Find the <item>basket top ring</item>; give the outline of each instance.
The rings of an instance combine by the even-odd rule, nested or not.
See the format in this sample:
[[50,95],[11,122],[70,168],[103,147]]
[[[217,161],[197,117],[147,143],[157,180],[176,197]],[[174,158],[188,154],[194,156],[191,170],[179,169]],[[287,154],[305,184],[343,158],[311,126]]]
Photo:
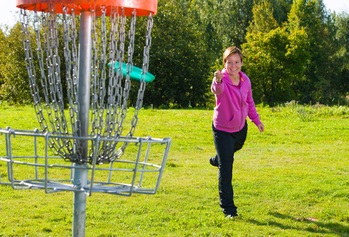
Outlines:
[[115,12],[119,12],[123,7],[124,14],[127,16],[131,16],[135,8],[136,10],[136,16],[148,16],[150,13],[154,15],[157,13],[157,6],[158,0],[94,0],[17,0],[16,7],[27,10],[33,10],[45,12],[49,12],[53,10],[57,13],[63,13],[63,8],[64,6],[68,8],[68,13],[74,10],[74,12],[92,11],[93,9],[96,13],[96,15],[101,15],[102,9],[106,9],[105,10],[107,14],[111,12],[111,8]]

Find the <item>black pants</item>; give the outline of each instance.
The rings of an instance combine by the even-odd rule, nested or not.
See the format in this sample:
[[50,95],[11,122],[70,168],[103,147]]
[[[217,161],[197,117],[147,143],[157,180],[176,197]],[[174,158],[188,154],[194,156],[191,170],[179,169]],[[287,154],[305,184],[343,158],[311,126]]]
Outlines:
[[217,154],[216,157],[218,164],[219,173],[218,178],[218,184],[220,200],[220,205],[222,209],[224,214],[229,215],[237,215],[237,208],[234,202],[234,195],[232,183],[233,173],[234,153],[242,148],[246,139],[248,127],[246,122],[242,130],[234,133],[230,133],[221,131],[212,126],[214,138],[214,142]]

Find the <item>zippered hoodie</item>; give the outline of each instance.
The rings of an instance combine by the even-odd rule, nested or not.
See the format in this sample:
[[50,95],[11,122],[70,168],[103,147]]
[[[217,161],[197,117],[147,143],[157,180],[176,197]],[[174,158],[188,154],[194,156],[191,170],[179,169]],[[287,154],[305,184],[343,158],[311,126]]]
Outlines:
[[216,105],[214,109],[213,119],[213,123],[214,127],[218,130],[227,132],[231,133],[240,131],[244,126],[246,121],[247,115],[253,123],[257,126],[261,123],[259,116],[256,110],[254,101],[252,95],[251,82],[245,73],[239,71],[240,77],[240,82],[238,86],[234,86],[225,70],[223,68],[223,77],[221,83],[217,83],[214,79],[211,86],[211,91],[215,94],[216,100]]

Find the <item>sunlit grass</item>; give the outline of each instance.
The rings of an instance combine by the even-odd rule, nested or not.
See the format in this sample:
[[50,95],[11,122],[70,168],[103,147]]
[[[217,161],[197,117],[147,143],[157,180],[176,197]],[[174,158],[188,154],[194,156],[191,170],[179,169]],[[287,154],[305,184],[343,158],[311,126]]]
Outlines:
[[[135,194],[129,197],[96,193],[87,198],[86,236],[334,236],[349,236],[349,168],[348,164],[349,144],[349,107],[301,106],[294,102],[285,106],[273,108],[258,108],[266,129],[265,133],[259,133],[254,125],[249,122],[249,134],[244,148],[236,154],[234,166],[234,185],[239,214],[237,219],[225,219],[219,207],[217,180],[217,169],[209,165],[208,158],[214,154],[211,127],[212,110],[141,110],[139,114],[139,123],[134,136],[159,138],[172,137],[172,145],[160,188],[155,195],[145,195]],[[0,212],[2,216],[0,224],[0,236],[71,236],[73,213],[73,192],[62,192],[47,194],[42,190],[14,190],[9,186],[0,186]],[[9,126],[15,129],[25,129],[32,130],[38,126],[32,107],[13,107],[2,104],[0,118],[0,128]],[[22,153],[31,152],[32,148],[28,145],[18,144]],[[0,169],[3,173],[6,164],[0,162]],[[5,145],[1,140],[1,154]]]

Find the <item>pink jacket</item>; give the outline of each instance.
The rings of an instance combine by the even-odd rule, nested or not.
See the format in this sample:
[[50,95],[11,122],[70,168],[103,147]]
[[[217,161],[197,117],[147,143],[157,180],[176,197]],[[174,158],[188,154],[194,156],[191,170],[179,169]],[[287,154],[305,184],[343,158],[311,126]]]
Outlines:
[[251,81],[244,72],[240,72],[240,76],[241,80],[238,86],[232,85],[231,81],[227,73],[223,71],[224,75],[221,83],[216,83],[214,79],[211,86],[211,91],[215,94],[216,100],[216,106],[214,109],[213,120],[213,124],[216,129],[219,130],[231,133],[240,131],[244,126],[246,121],[247,115],[254,124],[258,126],[261,122],[258,114],[256,110],[254,101],[252,96]]

